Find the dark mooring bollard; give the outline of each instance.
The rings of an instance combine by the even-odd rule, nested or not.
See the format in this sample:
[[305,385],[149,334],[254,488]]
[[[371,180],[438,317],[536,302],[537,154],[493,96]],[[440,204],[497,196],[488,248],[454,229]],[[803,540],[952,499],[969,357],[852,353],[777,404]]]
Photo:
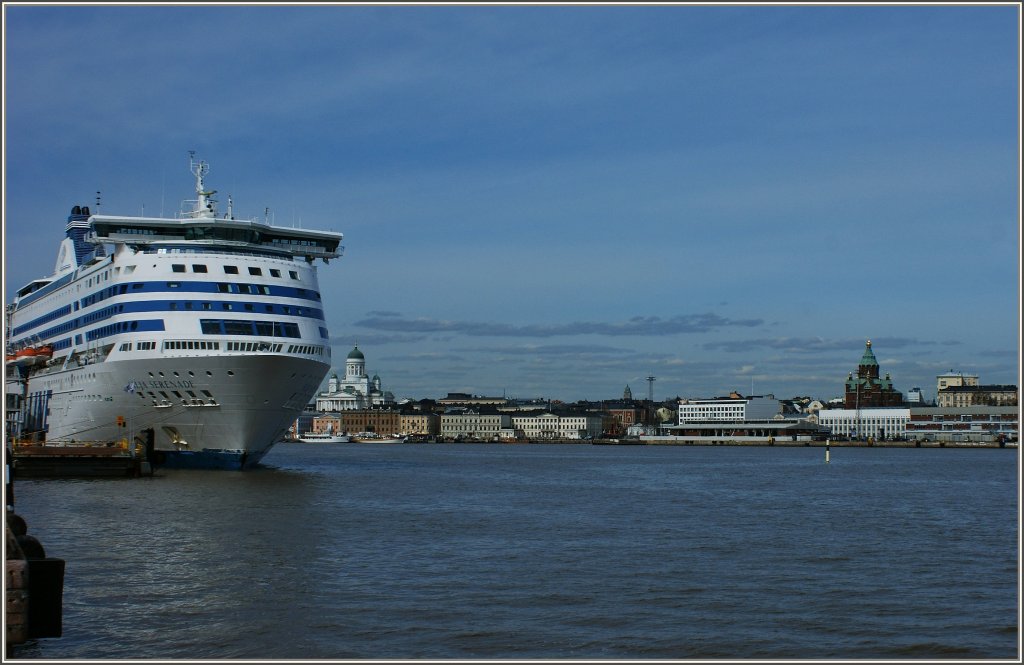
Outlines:
[[62,602],[65,560],[57,558],[44,558],[42,559],[28,559],[29,574],[28,579],[29,593],[28,616],[28,635],[29,639],[62,637]]

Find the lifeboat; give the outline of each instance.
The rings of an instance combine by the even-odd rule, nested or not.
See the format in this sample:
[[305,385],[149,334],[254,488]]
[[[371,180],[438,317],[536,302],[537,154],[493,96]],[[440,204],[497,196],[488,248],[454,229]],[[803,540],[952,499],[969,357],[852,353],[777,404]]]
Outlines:
[[28,347],[16,351],[13,355],[8,353],[6,356],[7,362],[17,366],[30,366],[36,362],[36,353],[35,349]]
[[19,366],[28,366],[45,362],[52,358],[53,354],[53,348],[49,345],[43,345],[38,347],[26,346],[14,352],[5,354],[6,362]]

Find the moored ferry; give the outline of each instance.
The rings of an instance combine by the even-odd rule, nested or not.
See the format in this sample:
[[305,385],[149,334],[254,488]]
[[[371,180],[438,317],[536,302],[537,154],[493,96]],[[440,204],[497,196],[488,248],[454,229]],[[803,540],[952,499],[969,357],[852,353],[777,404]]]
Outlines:
[[331,366],[331,347],[314,262],[342,256],[342,233],[280,227],[263,220],[236,219],[229,199],[228,211],[221,215],[204,181],[209,165],[189,157],[197,194],[175,218],[133,217],[92,214],[87,207],[72,207],[53,274],[23,286],[6,310],[8,391],[22,395],[19,438],[49,444],[133,439],[154,447],[157,464],[172,467],[245,469],[257,465],[315,393]]

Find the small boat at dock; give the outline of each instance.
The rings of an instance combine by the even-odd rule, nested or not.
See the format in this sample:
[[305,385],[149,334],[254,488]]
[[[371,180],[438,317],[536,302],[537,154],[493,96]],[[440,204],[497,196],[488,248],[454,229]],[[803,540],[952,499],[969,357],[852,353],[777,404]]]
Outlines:
[[328,432],[321,433],[313,432],[308,432],[298,437],[297,441],[303,443],[347,443],[352,439],[346,434],[335,434]]
[[397,435],[384,436],[373,432],[362,432],[352,436],[352,441],[359,443],[403,443],[407,441],[409,437]]

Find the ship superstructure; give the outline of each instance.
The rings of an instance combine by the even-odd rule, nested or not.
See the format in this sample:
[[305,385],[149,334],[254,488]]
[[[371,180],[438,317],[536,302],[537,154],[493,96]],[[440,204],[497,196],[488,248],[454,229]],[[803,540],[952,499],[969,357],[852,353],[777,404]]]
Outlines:
[[331,349],[314,260],[341,257],[341,233],[281,227],[263,221],[235,219],[231,209],[219,216],[214,193],[204,186],[209,164],[189,158],[197,195],[176,218],[130,217],[95,214],[79,206],[72,208],[53,274],[25,285],[7,307],[7,382],[15,381],[23,398],[19,436],[54,443],[151,438],[159,462],[169,466],[244,468],[256,465],[314,395],[331,366]]

